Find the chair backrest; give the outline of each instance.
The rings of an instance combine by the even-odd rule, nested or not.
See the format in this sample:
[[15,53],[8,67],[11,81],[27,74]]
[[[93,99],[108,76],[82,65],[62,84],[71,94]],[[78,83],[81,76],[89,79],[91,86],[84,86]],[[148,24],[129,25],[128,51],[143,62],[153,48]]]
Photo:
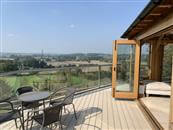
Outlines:
[[61,115],[62,105],[57,105],[49,107],[45,109],[44,110],[44,122],[43,126],[45,126],[49,125],[58,121],[60,121]]
[[63,103],[66,104],[71,104],[73,101],[76,90],[75,88],[66,88],[65,98],[64,99]]
[[[12,120],[19,117],[16,116],[15,118],[14,115],[15,111],[16,113],[18,112],[14,110],[13,104],[8,100],[11,98],[6,98],[8,99],[0,100],[0,103],[8,103],[4,106],[0,107],[0,124],[5,122],[8,121]],[[9,104],[11,107],[10,109],[8,106]]]
[[21,87],[16,90],[16,93],[19,95],[29,92],[32,92],[33,91],[33,87],[29,86],[23,86],[25,87]]

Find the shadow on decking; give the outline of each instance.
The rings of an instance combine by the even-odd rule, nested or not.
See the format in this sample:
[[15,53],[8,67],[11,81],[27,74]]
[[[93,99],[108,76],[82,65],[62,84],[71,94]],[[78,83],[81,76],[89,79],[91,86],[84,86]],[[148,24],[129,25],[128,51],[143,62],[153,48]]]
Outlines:
[[[83,123],[86,122],[84,121],[95,116],[102,113],[102,110],[100,108],[94,107],[89,107],[91,108],[83,109],[77,112],[77,115],[78,119],[76,120],[73,113],[72,112],[63,116],[62,120],[62,124],[64,127],[62,128],[68,128],[70,127],[71,129],[75,129],[75,126],[84,125],[95,127],[96,127],[96,126],[88,124]],[[98,127],[97,129],[99,129]]]
[[[99,130],[101,130],[101,128],[99,128],[96,126],[84,123],[84,122],[90,118],[97,116],[97,115],[102,113],[102,109],[95,107],[90,107],[86,109],[83,109],[79,111],[76,112],[77,116],[77,121],[75,118],[73,111],[70,111],[68,110],[67,114],[63,115],[62,120],[63,129],[71,129],[75,130],[76,128],[74,127],[79,126],[86,125],[88,128],[88,126],[93,127]],[[31,129],[34,130],[38,130],[41,128],[37,126],[39,125],[35,126]],[[43,130],[51,130],[50,128],[46,128]],[[57,128],[52,128],[55,129],[57,130],[59,127],[59,125],[57,125]]]

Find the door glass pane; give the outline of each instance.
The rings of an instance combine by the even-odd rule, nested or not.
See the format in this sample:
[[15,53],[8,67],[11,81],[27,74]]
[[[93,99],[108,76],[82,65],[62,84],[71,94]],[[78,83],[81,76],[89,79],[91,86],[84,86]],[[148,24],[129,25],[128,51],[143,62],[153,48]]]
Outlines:
[[133,91],[134,81],[134,72],[135,56],[135,45],[117,45],[117,84],[116,91],[121,92],[121,91],[124,92],[131,92]]

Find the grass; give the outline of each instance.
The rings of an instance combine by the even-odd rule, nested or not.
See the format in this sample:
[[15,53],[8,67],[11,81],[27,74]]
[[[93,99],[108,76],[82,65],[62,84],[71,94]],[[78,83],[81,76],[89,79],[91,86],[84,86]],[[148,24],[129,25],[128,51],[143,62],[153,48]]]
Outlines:
[[[25,85],[29,85],[33,86],[33,82],[37,83],[38,81],[39,85],[39,89],[41,85],[41,87],[45,87],[47,82],[52,81],[49,83],[54,84],[55,87],[58,87],[58,85],[65,84],[80,87],[86,87],[97,84],[98,82],[96,74],[98,73],[90,73],[90,75],[86,74],[83,73],[79,75],[80,76],[70,73],[68,73],[64,75],[63,73],[57,73],[55,74],[37,74],[31,75],[15,76],[11,76],[1,77],[0,80],[4,80],[9,87],[14,91],[18,88]],[[91,78],[92,77],[94,78]]]
[[8,85],[9,86],[14,90],[15,90],[21,86],[28,85],[33,85],[33,81],[37,81],[40,82],[41,81],[41,77],[40,79],[39,75],[30,75],[28,76],[10,76],[1,78],[1,80],[4,80]]
[[82,77],[72,76],[71,79],[71,84],[74,85],[82,85],[80,86],[86,85],[88,80]]
[[7,77],[3,78],[6,79],[6,83],[7,82],[9,86],[17,86],[15,85],[16,83],[17,77],[16,76],[10,76],[12,77]]

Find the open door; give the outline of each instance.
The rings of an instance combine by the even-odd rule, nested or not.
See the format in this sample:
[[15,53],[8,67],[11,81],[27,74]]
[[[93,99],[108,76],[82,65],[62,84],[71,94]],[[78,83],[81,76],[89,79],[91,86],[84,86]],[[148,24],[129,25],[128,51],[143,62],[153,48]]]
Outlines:
[[140,43],[139,41],[131,40],[115,40],[117,41],[113,41],[113,58],[112,77],[112,96],[116,98],[134,99],[138,98],[138,93],[139,77],[139,73],[140,55]]

